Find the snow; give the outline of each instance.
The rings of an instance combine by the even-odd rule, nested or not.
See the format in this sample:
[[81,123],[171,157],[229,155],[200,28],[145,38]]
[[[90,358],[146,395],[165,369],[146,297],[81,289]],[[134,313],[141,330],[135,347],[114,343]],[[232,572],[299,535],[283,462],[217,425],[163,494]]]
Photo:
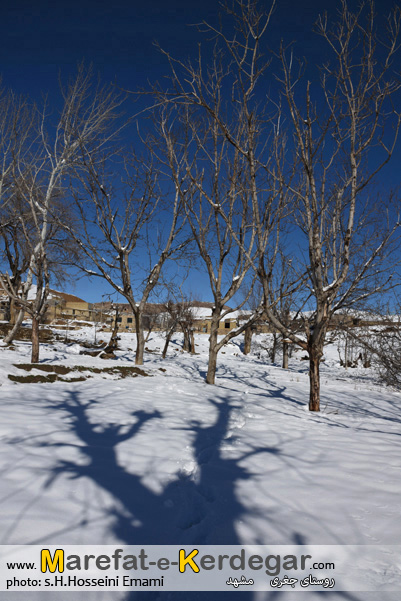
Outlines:
[[212,308],[194,306],[191,309],[195,319],[210,318],[212,314]]
[[[37,290],[37,286],[34,284],[32,284],[29,290],[27,298],[29,300],[35,300],[36,298]],[[53,294],[49,293],[48,298],[49,299],[53,298]]]
[[336,279],[330,284],[324,287],[323,287],[322,291],[325,292],[329,291],[330,290],[336,285],[338,280]]
[[[191,310],[195,319],[204,319],[211,318],[212,314],[212,307],[201,307],[194,305],[196,306],[191,307]],[[223,309],[222,314],[224,314],[224,318],[231,319],[235,319],[239,317],[243,316],[243,312],[236,310],[228,311],[227,315]]]
[[[134,366],[134,335],[122,333],[117,359],[103,360],[80,354],[79,340],[95,336],[93,327],[68,333],[77,340],[69,344],[41,345],[41,362],[46,365],[86,366],[89,378],[84,382],[16,383],[9,380],[7,374],[24,375],[14,364],[29,362],[30,344],[18,341],[15,351],[0,347],[1,373],[0,469],[2,474],[0,528],[1,544],[293,544],[346,545],[399,544],[401,539],[401,394],[380,386],[372,370],[340,368],[335,346],[327,348],[322,369],[322,413],[313,415],[307,411],[308,389],[307,362],[302,360],[303,351],[295,353],[286,372],[268,361],[264,348],[268,335],[256,337],[252,355],[241,355],[240,340],[227,344],[219,355],[216,387],[205,384],[208,336],[198,335],[195,357],[181,351],[181,336],[173,338],[166,361],[161,359],[163,336],[154,333],[148,342],[144,368],[150,377],[118,379],[116,375],[92,373],[90,367]],[[300,598],[291,592],[243,593],[243,601],[284,601]],[[215,599],[210,593],[147,593],[146,600]],[[329,600],[372,601],[378,599],[377,593],[332,593]],[[108,593],[96,593],[96,599],[130,600],[143,598],[138,594]],[[51,594],[52,600],[84,600],[84,593]],[[379,599],[397,601],[400,593],[382,593]],[[307,599],[319,601],[321,593],[309,592]],[[28,598],[21,593],[12,593],[12,601]],[[39,594],[29,593],[30,600],[43,601]],[[72,371],[65,379],[82,375]],[[226,594],[218,594],[216,599],[229,599]]]

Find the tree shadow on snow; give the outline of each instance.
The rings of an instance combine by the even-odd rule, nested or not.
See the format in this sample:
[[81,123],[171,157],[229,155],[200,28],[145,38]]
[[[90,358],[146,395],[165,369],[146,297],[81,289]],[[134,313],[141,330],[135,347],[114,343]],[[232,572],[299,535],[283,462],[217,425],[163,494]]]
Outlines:
[[[67,475],[72,479],[89,479],[100,489],[110,494],[113,502],[105,511],[105,517],[111,518],[111,530],[113,537],[128,545],[175,544],[197,545],[206,544],[234,545],[241,544],[234,525],[248,512],[236,496],[235,487],[238,482],[248,479],[252,475],[239,463],[255,453],[281,454],[280,449],[275,447],[253,449],[238,458],[223,456],[222,443],[226,436],[233,407],[227,400],[208,400],[218,415],[213,424],[207,427],[194,420],[184,427],[192,437],[192,453],[183,449],[195,461],[189,462],[191,474],[180,473],[158,494],[143,484],[141,477],[129,471],[118,461],[117,445],[128,440],[132,441],[145,425],[154,420],[162,420],[164,416],[158,411],[134,411],[132,415],[135,421],[131,424],[95,423],[90,419],[91,409],[96,405],[96,401],[82,401],[78,393],[71,391],[56,404],[52,403],[49,408],[65,411],[70,420],[65,420],[76,439],[76,443],[53,442],[45,441],[37,444],[42,447],[73,447],[79,450],[80,458],[76,461],[62,459],[57,461],[46,483],[46,487],[53,486],[61,475]],[[146,592],[131,591],[124,597],[124,601],[163,599],[165,601],[203,600],[210,599],[210,593],[187,592],[183,593],[150,591]],[[254,592],[240,592],[242,601],[251,601],[254,597]],[[218,594],[218,600],[224,601],[232,598],[232,591]]]
[[[94,422],[93,417],[97,401],[82,400],[78,392],[68,391],[58,402],[49,404],[49,410],[63,411],[64,422],[75,438],[72,442],[52,441],[35,441],[35,445],[52,449],[61,449],[68,458],[56,459],[46,483],[47,488],[57,484],[57,478],[68,475],[73,480],[90,479],[102,497],[102,491],[107,494],[103,518],[98,519],[104,529],[107,523],[113,539],[127,545],[180,544],[188,546],[205,544],[236,545],[244,544],[237,534],[236,524],[250,512],[238,499],[236,488],[239,482],[249,479],[254,475],[242,465],[244,460],[257,453],[278,456],[284,462],[288,459],[280,443],[267,447],[254,448],[244,453],[237,452],[232,437],[229,444],[230,455],[222,449],[230,435],[230,422],[233,410],[239,403],[222,398],[206,400],[216,416],[212,424],[206,427],[196,420],[189,420],[181,429],[188,431],[193,450],[183,449],[183,454],[188,452],[187,473],[180,472],[159,492],[155,492],[145,485],[141,476],[134,473],[122,464],[118,452],[118,445],[129,440],[131,452],[141,454],[141,442],[135,440],[139,433],[156,419],[163,429],[163,416],[158,410],[148,411],[138,410],[132,412],[132,423],[114,423]],[[215,598],[219,601],[232,600],[233,591],[214,593],[198,592],[134,591],[122,594],[109,592],[109,598],[121,601],[208,601]],[[284,601],[288,598],[278,591],[262,593],[235,591],[242,601]],[[308,543],[301,534],[285,532],[288,544],[304,545]],[[333,601],[361,601],[350,594],[342,593],[342,597],[332,595]],[[80,452],[76,459],[70,460],[69,446]],[[263,520],[273,520],[273,515],[263,513]],[[82,506],[82,516],[87,514],[86,507]],[[83,518],[77,527],[84,524]],[[313,598],[319,600],[315,592]]]
[[[354,421],[350,424],[330,420],[330,414],[352,414],[353,418],[358,417],[364,420],[374,419],[382,422],[384,428],[388,423],[401,425],[400,409],[401,405],[399,398],[392,400],[386,398],[378,404],[376,398],[372,400],[366,398],[366,390],[360,391],[336,391],[334,399],[330,397],[330,392],[322,384],[321,399],[321,412],[316,416],[320,419],[327,419],[326,424],[331,427],[347,429],[355,427]],[[280,386],[269,378],[269,373],[258,374],[258,379],[251,381],[247,378],[239,376],[235,370],[227,365],[223,365],[218,368],[217,386],[221,389],[234,390],[229,386],[224,385],[224,380],[234,382],[241,382],[248,390],[251,395],[255,395],[262,400],[276,398],[281,401],[289,402],[288,408],[282,403],[278,403],[269,407],[271,411],[289,416],[304,419],[304,413],[299,414],[289,409],[293,404],[304,407],[308,404],[308,398],[303,402],[288,394],[286,386]],[[383,430],[362,420],[356,429],[360,431],[367,431],[379,434],[386,434],[397,437],[401,436],[400,431]],[[326,413],[326,407],[330,403],[330,411]],[[326,377],[322,374],[322,380]],[[367,393],[372,394],[371,389]]]

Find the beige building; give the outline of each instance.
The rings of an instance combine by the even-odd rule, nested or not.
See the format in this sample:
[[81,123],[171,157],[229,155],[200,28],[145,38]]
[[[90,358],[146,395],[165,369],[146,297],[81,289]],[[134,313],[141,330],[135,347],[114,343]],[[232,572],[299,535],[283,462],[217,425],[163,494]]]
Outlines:
[[93,308],[93,305],[74,295],[53,290],[50,290],[50,294],[48,302],[48,308],[45,317],[45,322],[49,323],[56,320],[70,320],[95,321],[95,316]]
[[[213,303],[203,302],[194,302],[192,310],[194,317],[194,323],[195,331],[202,333],[210,334]],[[241,314],[237,311],[230,311],[229,307],[225,305],[224,310],[225,311],[229,310],[229,312],[219,323],[219,328],[218,333],[223,335],[238,327]]]
[[[50,289],[47,302],[48,306],[43,322],[48,323],[59,319],[64,320],[69,320],[73,319],[90,321],[94,321],[94,316],[93,305],[74,295]],[[10,302],[6,293],[0,289],[0,320],[4,320],[8,321],[10,317]],[[32,288],[28,296],[28,301],[35,293],[35,287]],[[24,317],[29,318],[28,313]]]
[[[143,313],[143,323],[145,330],[159,331],[164,329],[166,323],[170,319],[163,304],[147,303]],[[193,302],[192,312],[194,317],[194,328],[196,332],[209,334],[213,303],[201,302]],[[135,317],[129,304],[125,303],[118,303],[119,312],[118,321],[120,331],[135,331]],[[115,314],[115,310],[110,302],[93,304],[93,309],[98,316],[103,315],[102,321],[114,322]],[[239,326],[239,321],[238,312],[231,312],[219,323],[219,334],[224,334]],[[230,307],[225,307],[226,311]]]

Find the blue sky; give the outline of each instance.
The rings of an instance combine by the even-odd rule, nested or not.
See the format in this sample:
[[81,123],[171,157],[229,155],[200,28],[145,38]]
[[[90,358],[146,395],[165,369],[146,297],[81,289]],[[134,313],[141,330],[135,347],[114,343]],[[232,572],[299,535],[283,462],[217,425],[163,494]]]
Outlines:
[[[0,27],[0,69],[4,86],[37,99],[44,93],[48,93],[50,101],[58,95],[58,76],[65,78],[74,73],[78,62],[92,63],[95,71],[99,72],[104,82],[113,82],[125,89],[135,90],[151,81],[159,80],[169,73],[166,61],[154,45],[154,40],[177,57],[184,58],[196,52],[198,41],[202,39],[196,28],[188,26],[204,19],[214,24],[218,24],[219,4],[216,0],[189,1],[185,0],[130,0],[71,0],[57,1],[5,0],[2,4]],[[306,55],[312,64],[320,58],[322,52],[321,41],[311,30],[320,11],[327,10],[333,14],[340,5],[339,1],[305,0],[301,3],[293,0],[279,0],[271,25],[269,37],[272,48],[276,47],[282,37],[288,42],[295,40],[299,56]],[[105,289],[100,281],[78,280],[74,292],[89,301],[99,300]],[[190,286],[194,294],[208,301],[210,295],[202,293],[207,280],[198,272],[196,276],[191,276]],[[394,3],[381,0],[377,7],[380,12],[388,12]],[[394,168],[386,173],[389,180],[396,180]]]

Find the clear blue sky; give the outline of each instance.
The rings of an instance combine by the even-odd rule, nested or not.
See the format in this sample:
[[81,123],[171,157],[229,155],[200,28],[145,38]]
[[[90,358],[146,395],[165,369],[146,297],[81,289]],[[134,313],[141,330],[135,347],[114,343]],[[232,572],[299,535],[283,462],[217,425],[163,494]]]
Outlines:
[[[94,67],[106,81],[114,81],[129,89],[135,89],[150,80],[158,79],[167,73],[166,60],[153,45],[154,41],[181,58],[191,55],[196,49],[197,42],[203,38],[192,25],[205,19],[217,25],[220,6],[218,0],[113,0],[65,0],[61,1],[37,0],[3,0],[0,24],[0,49],[1,63],[0,72],[5,86],[10,86],[20,93],[28,93],[35,97],[45,91],[51,94],[57,90],[57,81],[59,73],[64,77],[75,71],[78,62],[93,63]],[[304,54],[319,56],[319,47],[317,37],[310,31],[318,13],[326,7],[318,0],[305,0],[301,3],[293,0],[279,0],[270,32],[273,48],[282,36],[289,40],[297,39]],[[331,9],[338,3],[331,1],[326,6]]]
[[[202,39],[196,28],[187,26],[205,19],[217,25],[220,6],[217,0],[113,0],[52,0],[3,0],[0,23],[0,69],[5,87],[10,87],[19,93],[28,94],[37,99],[45,91],[51,98],[57,94],[59,73],[64,78],[75,71],[78,62],[91,63],[104,81],[114,81],[123,88],[134,90],[167,74],[168,68],[165,59],[154,46],[154,40],[178,57],[183,58],[196,52],[197,41]],[[327,10],[333,14],[340,5],[340,1],[296,0],[279,0],[270,31],[271,46],[275,47],[282,37],[289,41],[296,40],[299,55],[307,55],[313,63],[321,55],[321,41],[311,30],[319,12]],[[101,284],[78,281],[74,292],[90,301],[98,300],[105,290]],[[193,291],[202,297],[203,281],[200,276],[192,284]],[[394,5],[388,0],[377,2],[377,11],[386,12]]]

